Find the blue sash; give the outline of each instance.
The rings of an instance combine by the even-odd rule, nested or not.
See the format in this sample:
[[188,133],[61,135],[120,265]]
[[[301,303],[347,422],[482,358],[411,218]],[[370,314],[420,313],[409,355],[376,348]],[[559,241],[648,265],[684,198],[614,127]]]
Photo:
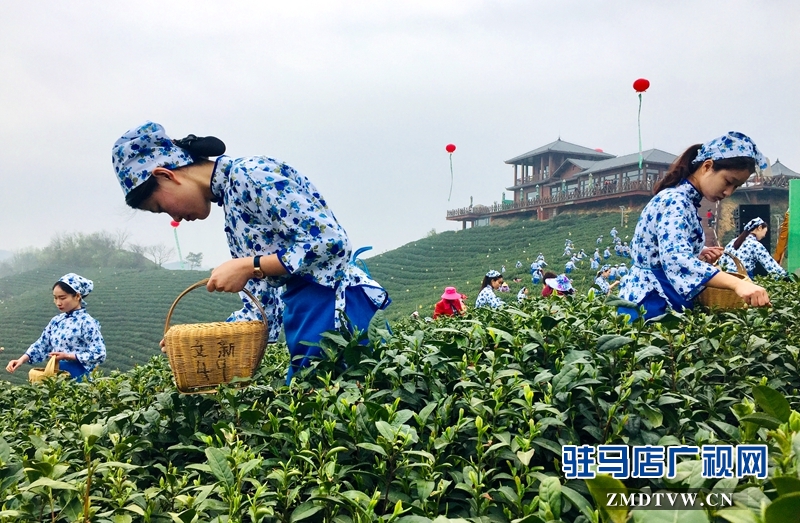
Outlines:
[[[654,317],[665,314],[669,308],[680,312],[685,309],[693,309],[693,302],[686,299],[676,291],[661,268],[643,268],[637,266],[638,268],[652,272],[658,280],[667,299],[666,301],[656,290],[651,290],[638,305],[645,308],[644,320],[648,320]],[[632,321],[639,317],[639,313],[637,309],[624,307],[618,307],[618,314],[629,314]]]
[[80,381],[82,377],[86,376],[87,380],[89,379],[89,374],[86,369],[81,363],[77,361],[67,360],[61,360],[59,363],[59,370],[66,371],[70,373],[71,377],[77,381]]

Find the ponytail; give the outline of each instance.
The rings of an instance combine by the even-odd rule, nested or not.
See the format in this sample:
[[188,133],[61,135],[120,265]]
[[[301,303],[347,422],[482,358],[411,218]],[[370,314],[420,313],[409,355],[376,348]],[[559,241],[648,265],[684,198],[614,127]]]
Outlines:
[[751,231],[745,229],[736,239],[733,244],[733,249],[738,250],[744,242],[748,236],[756,231],[762,227],[766,227],[766,225],[760,225]]
[[696,144],[683,151],[685,152],[672,163],[668,171],[662,179],[657,182],[654,188],[654,195],[665,189],[679,185],[683,180],[688,178],[692,173],[696,171],[700,164],[693,164],[692,162],[697,156],[699,150],[703,144]]
[[188,152],[194,161],[202,160],[206,160],[210,157],[220,156],[225,153],[226,147],[224,143],[219,139],[213,136],[205,137],[200,137],[190,134],[184,138],[177,140],[171,140],[174,144]]

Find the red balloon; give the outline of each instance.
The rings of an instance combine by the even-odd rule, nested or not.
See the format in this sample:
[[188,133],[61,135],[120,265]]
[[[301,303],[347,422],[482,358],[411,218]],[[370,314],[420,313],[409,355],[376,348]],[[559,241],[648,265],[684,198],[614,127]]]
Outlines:
[[456,149],[456,146],[453,144],[448,144],[446,147],[446,151],[449,153],[453,153]]
[[170,225],[174,228],[178,227],[180,224],[180,222],[178,221],[172,220],[170,223]]
[[650,83],[648,79],[640,78],[634,81],[633,86],[634,90],[639,93],[644,92],[650,87]]
[[597,152],[602,152],[600,153],[604,152],[602,148],[595,148],[594,150]]

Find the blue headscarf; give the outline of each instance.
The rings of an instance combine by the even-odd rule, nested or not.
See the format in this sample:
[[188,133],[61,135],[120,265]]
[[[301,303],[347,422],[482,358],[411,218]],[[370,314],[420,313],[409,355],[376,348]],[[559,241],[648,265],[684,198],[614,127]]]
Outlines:
[[160,124],[149,121],[128,131],[115,142],[112,151],[112,162],[123,191],[126,196],[134,189],[150,178],[154,169],[158,167],[174,169],[192,164],[193,160],[188,152],[174,144]]
[[746,231],[751,232],[757,228],[762,225],[766,225],[765,221],[761,217],[756,217],[751,220],[745,224],[744,229]]
[[85,307],[87,303],[83,300],[93,289],[93,281],[74,273],[68,273],[60,278],[58,281],[66,284],[81,296],[81,305]]
[[757,166],[762,170],[767,169],[768,165],[767,161],[755,144],[749,137],[739,132],[731,131],[724,135],[703,144],[698,151],[697,157],[691,163],[697,164],[709,159],[714,160],[741,157],[746,157],[753,158]]

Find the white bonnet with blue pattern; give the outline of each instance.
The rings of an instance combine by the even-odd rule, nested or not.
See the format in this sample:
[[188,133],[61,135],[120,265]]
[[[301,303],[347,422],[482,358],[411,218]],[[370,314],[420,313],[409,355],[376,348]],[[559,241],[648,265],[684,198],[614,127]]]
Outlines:
[[149,121],[128,131],[115,142],[112,151],[112,162],[125,196],[150,178],[154,169],[160,167],[175,169],[192,164],[193,160],[188,152],[175,144],[166,134],[164,128],[159,124]]
[[742,133],[734,131],[730,131],[725,135],[721,136],[703,144],[698,151],[696,158],[691,162],[694,164],[702,163],[706,160],[718,160],[731,158],[744,157],[753,158],[757,166],[762,170],[767,169],[768,164],[766,159],[759,150],[756,145],[749,137]]
[[[66,284],[83,298],[93,291],[93,281],[74,273],[68,273],[60,278],[58,281]],[[81,298],[81,305],[86,306],[85,302]]]
[[756,217],[751,220],[745,224],[744,229],[745,231],[752,232],[757,228],[762,225],[766,225],[765,221],[761,217]]

